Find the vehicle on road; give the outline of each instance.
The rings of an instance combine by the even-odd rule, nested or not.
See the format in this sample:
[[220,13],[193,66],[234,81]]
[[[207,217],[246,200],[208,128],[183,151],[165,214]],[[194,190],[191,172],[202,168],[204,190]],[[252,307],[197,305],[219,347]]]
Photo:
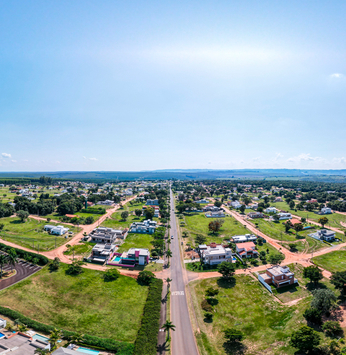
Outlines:
[[172,235],[171,238],[172,239],[175,237]]

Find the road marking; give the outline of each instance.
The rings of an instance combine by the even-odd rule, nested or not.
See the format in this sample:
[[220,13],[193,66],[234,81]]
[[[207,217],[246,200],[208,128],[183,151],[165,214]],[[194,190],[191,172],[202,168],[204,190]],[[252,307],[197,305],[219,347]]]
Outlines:
[[176,295],[180,295],[183,296],[184,295],[184,291],[173,291],[172,294],[172,296]]

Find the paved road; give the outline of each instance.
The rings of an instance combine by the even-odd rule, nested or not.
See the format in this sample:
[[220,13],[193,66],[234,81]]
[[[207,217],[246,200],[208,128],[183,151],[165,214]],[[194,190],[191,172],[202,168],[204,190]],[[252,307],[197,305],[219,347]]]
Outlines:
[[170,271],[171,271],[171,321],[176,326],[176,330],[172,332],[172,341],[171,343],[172,355],[198,355],[198,352],[190,320],[186,295],[186,290],[187,278],[185,269],[183,269],[181,261],[179,241],[174,210],[174,198],[171,190],[171,218],[170,222],[171,228],[171,233],[174,237],[171,244],[172,255]]

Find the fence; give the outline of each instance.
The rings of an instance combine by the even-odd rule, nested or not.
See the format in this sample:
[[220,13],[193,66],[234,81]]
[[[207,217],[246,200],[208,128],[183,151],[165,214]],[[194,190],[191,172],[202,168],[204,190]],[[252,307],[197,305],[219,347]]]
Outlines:
[[272,293],[272,291],[270,285],[267,284],[263,278],[258,272],[257,274],[259,282],[261,282],[270,293]]

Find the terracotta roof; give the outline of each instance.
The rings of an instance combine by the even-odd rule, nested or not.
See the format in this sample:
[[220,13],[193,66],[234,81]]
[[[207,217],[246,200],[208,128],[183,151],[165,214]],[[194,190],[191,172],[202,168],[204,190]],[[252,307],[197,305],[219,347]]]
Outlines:
[[299,220],[294,218],[289,221],[293,224],[291,225],[300,224],[303,223]]

